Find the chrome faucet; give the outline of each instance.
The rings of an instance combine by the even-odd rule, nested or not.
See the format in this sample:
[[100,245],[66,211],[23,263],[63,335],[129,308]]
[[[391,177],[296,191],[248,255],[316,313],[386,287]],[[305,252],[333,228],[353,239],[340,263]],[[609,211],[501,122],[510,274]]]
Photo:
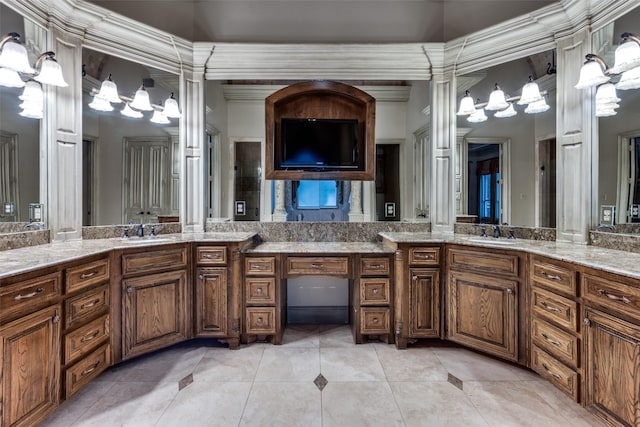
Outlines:
[[34,229],[41,230],[45,229],[45,227],[44,223],[40,222],[32,222],[25,224],[23,228],[26,229]]
[[501,236],[501,234],[500,229],[498,225],[494,225],[493,228],[493,237],[496,238],[500,238]]
[[140,224],[137,229],[136,232],[136,236],[139,237],[144,237],[144,224]]

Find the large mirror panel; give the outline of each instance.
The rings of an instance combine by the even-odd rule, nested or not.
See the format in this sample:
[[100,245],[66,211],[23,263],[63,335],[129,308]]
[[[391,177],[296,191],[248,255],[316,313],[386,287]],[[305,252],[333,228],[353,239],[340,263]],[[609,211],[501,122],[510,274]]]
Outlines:
[[[0,208],[0,223],[16,223],[29,221],[29,203],[40,204],[40,120],[21,116],[20,99],[24,89],[0,85]],[[38,55],[44,51],[46,46],[46,31],[1,3],[0,5],[0,36],[12,32],[18,33],[21,37],[20,42],[27,50],[30,64],[34,64]]]
[[[555,130],[556,126],[555,51],[547,51],[458,77],[459,104],[467,96],[471,97],[472,106],[478,111],[474,114],[457,114],[457,131],[458,164],[456,170],[456,197],[458,221],[489,224],[506,224],[523,227],[555,227]],[[524,86],[529,82],[529,75],[542,93],[548,108],[517,104]],[[489,110],[487,105],[497,85],[516,114],[512,116],[504,111],[504,106],[497,110]]]
[[[161,118],[164,122],[157,123],[150,120],[159,113],[167,110],[167,100],[172,96],[178,100],[179,79],[176,75],[85,48],[83,56],[83,226],[137,223],[178,222],[180,169],[179,164],[179,118]],[[108,102],[99,92],[109,79],[116,85],[121,102]],[[135,103],[134,96],[140,90],[146,93],[151,105],[151,110],[147,111]],[[125,107],[128,115],[122,113]]]

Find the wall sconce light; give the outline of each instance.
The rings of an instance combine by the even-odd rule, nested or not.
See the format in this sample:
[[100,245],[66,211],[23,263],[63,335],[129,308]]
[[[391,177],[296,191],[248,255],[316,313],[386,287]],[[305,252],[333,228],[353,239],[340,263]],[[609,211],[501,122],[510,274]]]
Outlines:
[[[598,86],[595,98],[595,117],[605,117],[615,115],[620,101],[616,93],[616,89],[623,90],[636,89],[640,88],[640,38],[633,34],[626,32],[621,35],[622,40],[615,52],[614,66],[609,68],[603,58],[595,54],[588,53],[585,57],[586,61],[581,68],[579,82],[574,86],[578,89],[587,89]],[[618,83],[609,83],[612,79],[620,75]]]
[[506,118],[516,116],[517,112],[514,107],[514,103],[518,105],[527,105],[524,111],[530,114],[540,113],[550,109],[543,96],[548,92],[539,90],[538,84],[534,81],[532,76],[529,76],[529,81],[523,87],[521,91],[521,96],[512,97],[506,94],[496,82],[494,90],[490,94],[489,101],[485,103],[481,103],[479,98],[475,103],[468,90],[465,95],[461,100],[457,115],[469,115],[467,120],[472,123],[479,123],[488,119],[483,110],[495,111],[494,117],[501,118]]
[[[44,95],[40,84],[44,84],[62,87],[68,86],[64,79],[61,66],[55,59],[55,53],[51,51],[45,52],[38,56],[33,67],[30,65],[26,48],[20,42],[20,34],[11,31],[0,38],[0,85],[15,88],[25,88],[20,98],[23,102],[19,105],[22,109],[20,115],[24,117],[39,119],[43,118],[44,102]],[[23,80],[21,74],[26,77],[28,81]]]
[[150,121],[157,124],[166,124],[170,123],[169,118],[180,118],[182,115],[179,109],[178,103],[174,96],[173,91],[164,103],[164,108],[161,103],[160,105],[151,104],[149,94],[143,82],[136,92],[133,98],[119,95],[116,83],[114,82],[111,73],[102,83],[99,91],[91,92],[94,96],[92,102],[87,105],[96,111],[107,112],[113,111],[113,103],[125,103],[120,113],[127,117],[137,119],[145,117],[143,112],[154,111]]

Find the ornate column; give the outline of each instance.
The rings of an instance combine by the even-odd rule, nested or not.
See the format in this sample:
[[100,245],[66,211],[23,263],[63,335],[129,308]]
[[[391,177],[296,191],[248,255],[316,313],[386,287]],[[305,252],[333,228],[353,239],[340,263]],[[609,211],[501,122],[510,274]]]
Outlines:
[[275,208],[272,217],[272,222],[285,222],[287,219],[287,213],[285,209],[285,184],[283,180],[275,180]]
[[351,201],[349,215],[348,213],[349,222],[364,222],[364,216],[362,208],[362,181],[351,181]]

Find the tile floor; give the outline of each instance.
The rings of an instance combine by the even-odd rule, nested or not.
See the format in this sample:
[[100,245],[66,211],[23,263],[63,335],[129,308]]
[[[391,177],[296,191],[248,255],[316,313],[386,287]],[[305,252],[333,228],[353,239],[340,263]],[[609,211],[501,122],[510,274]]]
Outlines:
[[[354,346],[348,326],[328,325],[293,325],[286,328],[283,346],[255,343],[232,351],[214,341],[195,340],[113,367],[66,402],[41,425],[49,427],[68,426],[262,426],[546,426],[602,426],[599,422],[581,407],[531,371],[445,343],[419,343],[402,352],[381,342]],[[321,392],[314,382],[320,373],[328,381]],[[450,374],[462,381],[462,391],[447,380]],[[179,391],[178,383],[190,374],[194,380]]]

